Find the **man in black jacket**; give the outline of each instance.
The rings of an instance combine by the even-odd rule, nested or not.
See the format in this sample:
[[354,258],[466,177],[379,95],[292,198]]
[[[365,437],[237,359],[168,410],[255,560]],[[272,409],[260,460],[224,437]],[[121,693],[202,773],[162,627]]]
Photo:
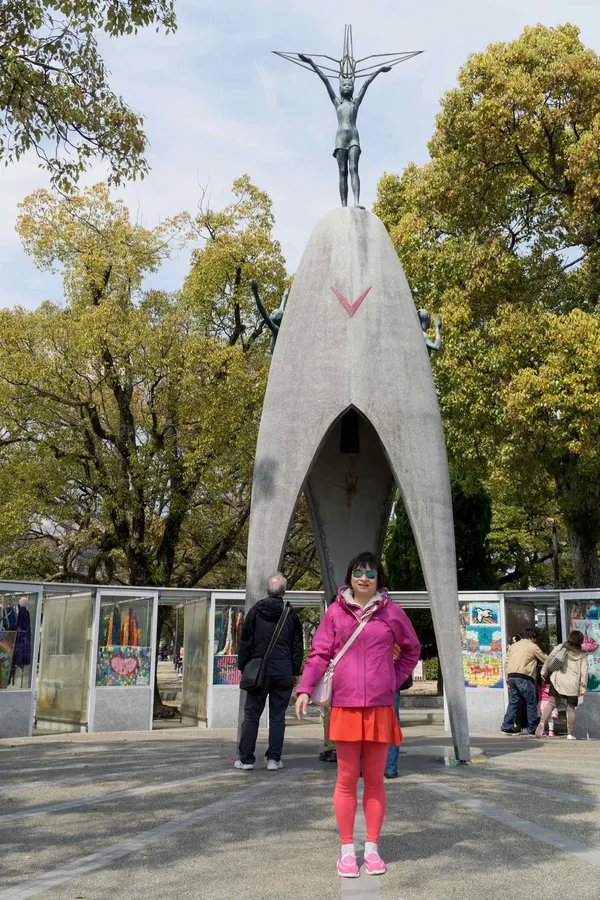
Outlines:
[[[244,715],[239,746],[239,759],[233,765],[239,769],[253,769],[255,761],[255,748],[260,718],[269,697],[269,744],[266,753],[268,771],[274,771],[283,767],[281,759],[285,728],[285,716],[294,686],[300,676],[303,659],[303,638],[302,627],[298,614],[293,611],[287,616],[283,629],[266,662],[265,671],[265,685],[263,689],[246,695]],[[250,659],[264,656],[284,608],[283,598],[287,587],[287,581],[281,573],[274,573],[267,581],[267,597],[256,603],[247,614],[240,637],[238,657],[238,668],[242,671]]]

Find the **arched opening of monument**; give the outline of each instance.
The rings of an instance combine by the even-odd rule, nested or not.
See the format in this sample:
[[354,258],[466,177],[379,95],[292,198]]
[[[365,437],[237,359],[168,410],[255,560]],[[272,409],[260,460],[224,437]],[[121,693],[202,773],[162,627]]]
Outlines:
[[319,591],[322,586],[319,558],[317,552],[312,525],[304,495],[302,493],[295,509],[285,543],[283,561],[281,568],[288,582],[288,590],[296,590]]
[[331,427],[312,462],[304,489],[306,500],[314,531],[326,595],[332,595],[344,581],[348,562],[355,553],[365,550],[381,553],[396,488],[395,480],[382,444],[369,420],[356,407],[349,407]]

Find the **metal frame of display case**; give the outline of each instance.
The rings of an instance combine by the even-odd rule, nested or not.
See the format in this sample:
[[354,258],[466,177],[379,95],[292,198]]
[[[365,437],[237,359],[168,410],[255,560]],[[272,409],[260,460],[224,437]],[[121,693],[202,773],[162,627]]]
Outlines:
[[[24,737],[31,736],[35,712],[35,705],[40,638],[43,595],[43,586],[39,583],[12,581],[0,581],[0,590],[9,592],[37,594],[35,621],[31,622],[32,630],[32,643],[31,647],[32,659],[31,683],[29,688],[0,689],[0,738]],[[19,727],[19,722],[26,718],[26,715],[10,716],[10,710],[17,708],[25,713],[28,708],[28,728]]]

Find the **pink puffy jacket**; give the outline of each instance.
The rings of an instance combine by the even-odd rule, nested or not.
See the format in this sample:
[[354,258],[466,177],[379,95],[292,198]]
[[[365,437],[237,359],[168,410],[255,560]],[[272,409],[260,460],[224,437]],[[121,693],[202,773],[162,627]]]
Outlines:
[[[332,707],[369,707],[392,706],[396,691],[413,671],[419,658],[421,646],[412,625],[405,612],[388,598],[387,591],[383,591],[377,603],[375,611],[360,634],[336,666],[334,675]],[[311,651],[306,661],[300,687],[296,691],[311,695],[317,682],[331,661],[346,642],[360,621],[360,610],[346,602],[344,594],[349,588],[342,588],[322,619],[313,639]],[[393,660],[395,644],[401,649],[397,659]]]

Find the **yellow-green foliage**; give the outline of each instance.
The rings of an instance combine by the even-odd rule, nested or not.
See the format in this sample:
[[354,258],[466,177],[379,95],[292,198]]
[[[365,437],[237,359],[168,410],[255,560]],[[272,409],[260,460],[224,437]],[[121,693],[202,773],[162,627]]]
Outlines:
[[174,0],[2,0],[0,7],[0,157],[7,165],[33,149],[56,185],[63,190],[70,190],[94,157],[99,157],[109,164],[110,179],[116,183],[130,177],[143,176],[149,169],[144,155],[146,144],[142,118],[130,109],[123,100],[110,89],[107,72],[98,49],[96,33],[102,30],[113,38],[136,32],[141,27],[155,24],[168,32],[175,30]]
[[595,545],[600,538],[600,390],[598,301],[600,283],[600,58],[581,44],[577,27],[529,28],[511,44],[495,44],[470,57],[458,76],[458,86],[445,95],[430,146],[431,162],[420,168],[410,165],[401,177],[385,175],[380,182],[376,210],[385,222],[404,265],[417,303],[444,315],[445,350],[433,360],[450,450],[459,465],[488,479],[496,497],[530,510],[560,506],[576,557],[584,539],[588,542],[587,560],[574,559],[578,583],[600,578]]
[[[220,235],[195,256],[193,274],[196,292],[189,301],[177,293],[144,292],[144,279],[191,230],[189,217],[180,216],[151,231],[131,222],[128,210],[101,185],[71,199],[39,191],[24,201],[18,227],[26,248],[41,268],[58,268],[63,273],[65,304],[46,303],[32,313],[20,309],[0,311],[0,483],[0,541],[6,562],[12,552],[16,568],[32,563],[22,547],[35,536],[52,552],[55,569],[45,574],[61,577],[118,578],[135,583],[194,583],[227,555],[246,520],[256,433],[268,367],[268,357],[260,329],[251,345],[230,338],[235,329],[235,305],[225,308],[219,286],[228,277],[227,260],[238,221],[234,212],[218,214],[227,252],[222,252]],[[280,251],[254,207],[245,215],[245,241],[250,241],[254,228],[260,235],[259,244],[243,275],[262,273],[265,290],[277,293],[285,278]],[[267,272],[277,272],[276,288],[267,279]],[[216,316],[219,329],[205,327]],[[258,193],[248,181],[246,190]]]

